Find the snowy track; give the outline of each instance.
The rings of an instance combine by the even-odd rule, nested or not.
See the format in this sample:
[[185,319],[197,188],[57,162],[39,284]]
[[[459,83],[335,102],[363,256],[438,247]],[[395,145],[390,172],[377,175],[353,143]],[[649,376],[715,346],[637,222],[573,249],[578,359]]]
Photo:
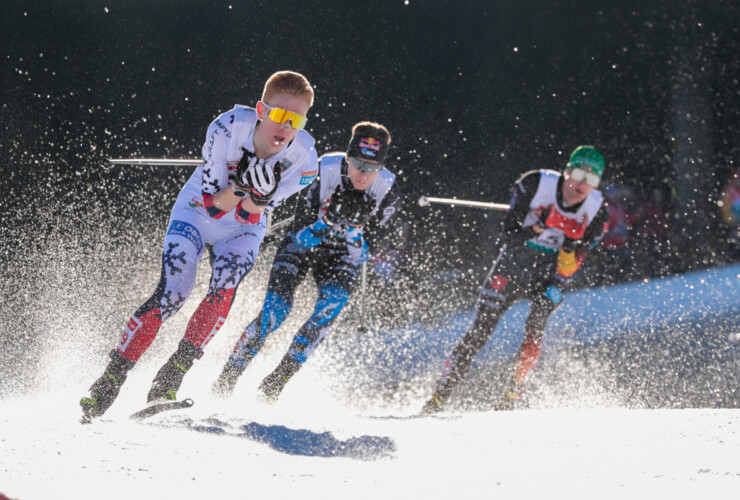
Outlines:
[[421,418],[380,418],[334,413],[328,417],[323,408],[279,406],[235,413],[235,407],[223,407],[215,417],[196,407],[138,423],[116,418],[83,425],[76,423],[77,409],[69,403],[73,395],[58,395],[27,401],[4,401],[0,425],[0,491],[19,500],[58,498],[94,499],[167,498],[286,498],[299,493],[300,498],[546,498],[626,498],[658,493],[664,498],[732,498],[740,485],[737,451],[740,447],[740,412],[736,410],[639,410],[605,409],[492,412]]
[[[233,317],[183,383],[181,395],[197,401],[192,409],[164,414],[139,424],[126,417],[141,408],[153,375],[179,339],[193,304],[165,327],[153,348],[133,370],[117,401],[102,420],[83,427],[77,402],[105,366],[105,355],[116,340],[119,324],[136,304],[111,302],[100,291],[98,274],[85,274],[81,283],[65,281],[73,270],[62,259],[56,281],[45,287],[38,306],[13,307],[20,294],[8,294],[4,311],[5,339],[15,338],[20,324],[23,343],[5,343],[0,362],[0,492],[17,500],[168,498],[399,498],[642,498],[659,493],[662,498],[734,498],[739,489],[740,409],[658,409],[738,405],[739,344],[728,339],[738,329],[737,265],[656,282],[572,295],[571,300],[590,300],[587,310],[607,310],[611,316],[596,315],[559,326],[555,316],[534,388],[535,411],[458,413],[442,417],[411,418],[424,402],[455,337],[466,326],[455,318],[457,329],[448,326],[397,333],[377,331],[363,336],[335,335],[289,385],[274,408],[255,402],[254,389],[283,354],[302,317],[298,315],[268,342],[227,403],[209,400],[208,393],[246,319],[254,316],[264,294],[262,285],[246,291],[234,309]],[[514,332],[513,338],[494,337],[451,404],[455,410],[490,407],[497,362],[519,342],[521,315],[516,312],[502,322],[502,333]],[[254,278],[257,284],[268,275],[264,270]],[[90,308],[95,315],[79,315]]]

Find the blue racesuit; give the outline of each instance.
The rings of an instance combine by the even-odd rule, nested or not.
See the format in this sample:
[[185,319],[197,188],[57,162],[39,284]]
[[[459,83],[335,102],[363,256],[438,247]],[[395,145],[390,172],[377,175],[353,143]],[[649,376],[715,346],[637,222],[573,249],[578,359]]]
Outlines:
[[276,369],[264,379],[260,388],[268,397],[275,398],[287,382],[300,368],[330,331],[331,326],[348,301],[357,282],[361,264],[371,256],[367,240],[376,241],[387,234],[391,221],[401,208],[401,200],[394,174],[383,168],[376,179],[365,191],[371,209],[364,227],[350,228],[345,218],[330,228],[322,219],[332,198],[339,192],[354,189],[347,175],[347,164],[343,152],[323,155],[319,161],[319,176],[298,200],[294,224],[279,245],[269,280],[264,306],[258,317],[247,326],[228,361],[214,389],[221,393],[231,393],[238,377],[262,347],[268,335],[279,327],[291,312],[295,290],[310,272],[314,277],[318,290],[318,298],[313,313],[295,335],[288,351]]

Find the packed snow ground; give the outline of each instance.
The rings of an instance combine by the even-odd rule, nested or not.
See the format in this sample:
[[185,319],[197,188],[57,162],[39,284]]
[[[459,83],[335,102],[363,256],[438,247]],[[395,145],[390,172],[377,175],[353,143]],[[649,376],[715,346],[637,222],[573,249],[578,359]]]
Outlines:
[[[415,417],[427,396],[446,350],[441,340],[421,331],[394,336],[391,332],[375,332],[357,345],[359,337],[328,343],[286,388],[277,404],[268,407],[255,400],[255,388],[283,354],[295,325],[275,337],[254,362],[229,401],[212,400],[208,392],[239,332],[236,323],[216,339],[185,380],[179,395],[196,399],[194,408],[159,415],[140,424],[126,417],[142,407],[153,375],[179,339],[188,311],[162,332],[160,345],[133,369],[116,403],[103,418],[81,426],[78,400],[105,366],[104,354],[115,338],[96,338],[94,323],[70,333],[66,313],[76,310],[72,293],[66,301],[54,294],[48,302],[61,307],[42,311],[34,324],[45,332],[37,348],[23,351],[34,355],[31,364],[8,358],[0,393],[0,492],[16,500],[60,498],[90,499],[171,498],[460,498],[643,498],[659,494],[661,498],[735,498],[740,487],[740,409],[646,409],[642,401],[629,409],[619,407],[635,398],[617,394],[609,384],[587,385],[603,378],[617,387],[637,377],[655,382],[647,389],[677,396],[655,404],[702,404],[696,392],[706,388],[709,403],[723,400],[711,391],[737,392],[737,364],[728,369],[740,347],[727,336],[737,330],[737,266],[658,283],[676,304],[656,296],[646,321],[670,315],[666,308],[680,308],[678,330],[665,339],[678,351],[680,364],[696,364],[694,374],[708,374],[689,391],[679,392],[680,377],[666,378],[662,343],[644,344],[657,353],[619,382],[609,370],[625,370],[620,364],[602,366],[598,358],[575,374],[576,382],[549,384],[571,390],[564,401],[557,393],[541,399],[537,409],[506,412],[456,410],[443,416]],[[542,379],[568,376],[567,369],[576,362],[554,360],[542,366]],[[479,398],[491,390],[486,381],[480,371],[461,392]],[[411,380],[389,380],[390,375],[409,374],[393,356],[408,359],[424,373]],[[261,290],[248,293],[252,309],[259,306]],[[614,290],[591,293],[590,312],[603,292],[614,297]],[[634,322],[635,313],[622,315]]]
[[120,410],[90,425],[78,425],[77,394],[58,393],[2,402],[0,421],[0,491],[19,500],[59,498],[92,499],[167,498],[486,498],[643,498],[659,493],[661,498],[734,498],[740,486],[740,413],[736,410],[657,410],[589,409],[470,413],[437,417],[383,416],[358,415],[328,406],[328,402],[294,397],[267,408],[253,401],[201,404],[187,410],[160,415],[144,423],[129,422]]

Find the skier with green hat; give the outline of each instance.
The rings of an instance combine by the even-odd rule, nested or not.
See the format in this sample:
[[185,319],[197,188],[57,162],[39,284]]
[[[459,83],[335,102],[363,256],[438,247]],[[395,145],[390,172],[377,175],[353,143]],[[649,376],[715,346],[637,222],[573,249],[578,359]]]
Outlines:
[[513,303],[524,298],[531,299],[531,305],[524,329],[524,338],[510,366],[510,380],[497,404],[497,409],[511,409],[524,404],[525,386],[537,364],[546,321],[563,300],[571,278],[580,267],[588,254],[601,240],[608,227],[608,216],[602,194],[598,189],[605,166],[603,155],[593,146],[581,145],[572,152],[562,174],[552,170],[534,170],[525,173],[515,184],[509,210],[499,237],[500,251],[479,292],[474,323],[452,351],[431,397],[422,408],[423,413],[429,414],[441,411],[455,388],[463,379],[474,358],[487,342],[500,319]]
[[577,168],[587,168],[600,177],[603,175],[604,167],[605,163],[603,155],[595,148],[592,146],[584,145],[582,146],[578,146],[571,154],[568,162],[566,165],[566,170]]

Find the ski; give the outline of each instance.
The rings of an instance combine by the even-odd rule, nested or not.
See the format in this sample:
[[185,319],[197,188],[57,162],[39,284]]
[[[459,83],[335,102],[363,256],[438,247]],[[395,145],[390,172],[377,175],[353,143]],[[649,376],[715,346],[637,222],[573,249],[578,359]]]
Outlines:
[[135,420],[142,420],[150,417],[165,411],[187,408],[194,406],[194,401],[190,398],[178,401],[168,401],[155,403],[133,414],[128,418]]

